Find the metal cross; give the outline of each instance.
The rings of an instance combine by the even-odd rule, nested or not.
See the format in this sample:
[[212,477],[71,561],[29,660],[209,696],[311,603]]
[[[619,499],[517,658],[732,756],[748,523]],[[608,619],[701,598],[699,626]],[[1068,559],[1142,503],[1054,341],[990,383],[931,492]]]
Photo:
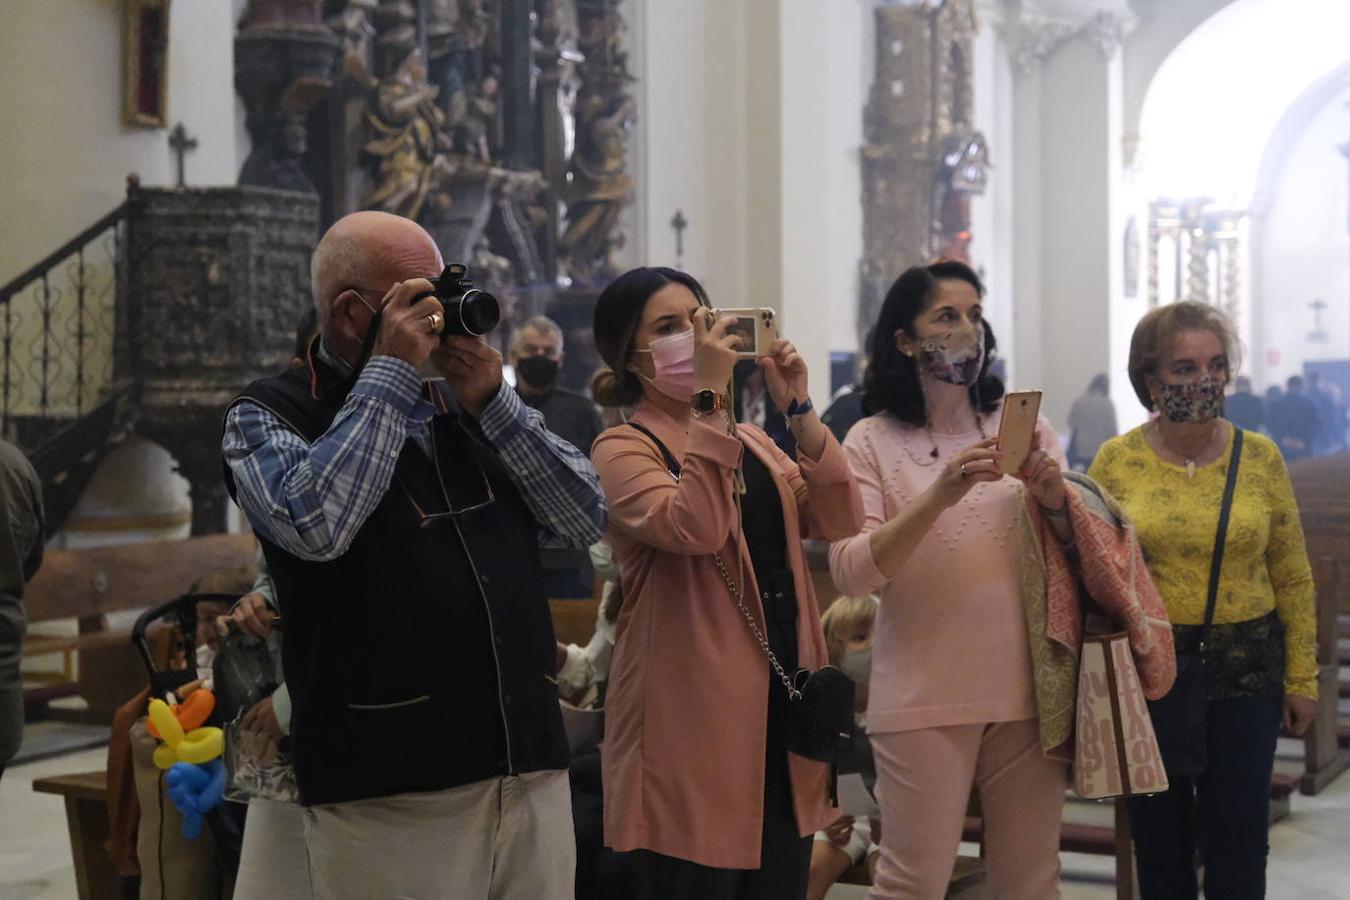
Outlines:
[[670,221],[670,226],[675,231],[677,268],[682,268],[684,247],[683,242],[683,234],[689,223],[682,211],[678,208]]
[[185,188],[185,157],[187,153],[196,149],[199,144],[198,139],[188,133],[183,124],[179,122],[169,134],[169,144],[177,159],[177,188]]

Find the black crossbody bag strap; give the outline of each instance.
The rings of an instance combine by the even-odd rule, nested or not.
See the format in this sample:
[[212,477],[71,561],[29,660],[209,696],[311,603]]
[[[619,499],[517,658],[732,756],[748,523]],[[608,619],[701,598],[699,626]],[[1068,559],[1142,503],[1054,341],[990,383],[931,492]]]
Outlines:
[[1203,653],[1211,630],[1215,611],[1232,504],[1235,491],[1243,444],[1244,432],[1240,427],[1233,425],[1234,431],[1233,445],[1221,507],[1209,581],[1205,619],[1199,637],[1199,650]]
[[678,480],[681,473],[681,466],[667,446],[649,429],[639,423],[630,421],[627,424],[642,433],[652,441],[660,452],[672,477]]

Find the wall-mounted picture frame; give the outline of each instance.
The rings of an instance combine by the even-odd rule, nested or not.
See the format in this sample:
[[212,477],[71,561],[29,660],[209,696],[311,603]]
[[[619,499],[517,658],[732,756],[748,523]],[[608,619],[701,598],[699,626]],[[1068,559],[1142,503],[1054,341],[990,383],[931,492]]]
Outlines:
[[124,65],[124,118],[127,124],[155,128],[167,127],[168,64],[170,0],[125,0]]

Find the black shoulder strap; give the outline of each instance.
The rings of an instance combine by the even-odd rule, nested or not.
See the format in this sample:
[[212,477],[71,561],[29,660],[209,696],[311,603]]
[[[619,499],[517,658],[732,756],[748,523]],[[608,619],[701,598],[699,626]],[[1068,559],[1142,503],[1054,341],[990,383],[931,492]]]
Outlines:
[[1233,425],[1234,433],[1233,444],[1224,493],[1220,511],[1216,540],[1212,560],[1204,624],[1200,636],[1200,644],[1204,644],[1208,637],[1213,620],[1216,604],[1227,533],[1241,455],[1244,433],[1240,427]]
[[672,477],[678,480],[681,473],[681,466],[667,446],[649,429],[639,423],[630,421],[627,424],[639,431],[651,440],[659,450]]

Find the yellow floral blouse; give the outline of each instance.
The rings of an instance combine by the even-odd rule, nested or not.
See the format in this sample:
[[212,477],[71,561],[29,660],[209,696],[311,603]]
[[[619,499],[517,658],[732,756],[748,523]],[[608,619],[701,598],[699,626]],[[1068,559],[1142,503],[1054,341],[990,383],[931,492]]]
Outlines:
[[[1284,462],[1275,444],[1263,435],[1247,431],[1235,491],[1214,619],[1217,624],[1256,620],[1276,609],[1285,629],[1286,656],[1285,689],[1289,693],[1315,699],[1317,693],[1315,592],[1299,514]],[[1164,462],[1154,451],[1139,427],[1102,445],[1088,473],[1119,501],[1134,525],[1152,575],[1174,624],[1203,624],[1212,556],[1232,442],[1217,462],[1197,469],[1192,479],[1184,467]]]

